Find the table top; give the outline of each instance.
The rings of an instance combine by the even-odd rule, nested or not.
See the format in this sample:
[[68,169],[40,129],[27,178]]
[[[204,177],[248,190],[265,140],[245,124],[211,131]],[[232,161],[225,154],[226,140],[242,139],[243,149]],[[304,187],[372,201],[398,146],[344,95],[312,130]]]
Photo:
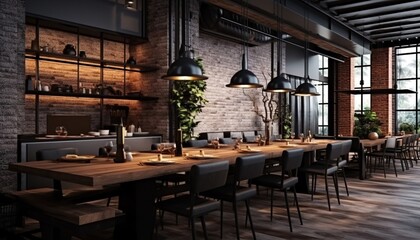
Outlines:
[[[44,161],[34,161],[19,163],[11,163],[8,170],[36,175],[58,180],[76,183],[89,186],[97,186],[128,182],[156,177],[184,171],[189,171],[192,165],[200,164],[213,161],[229,160],[230,164],[234,164],[237,157],[252,153],[235,151],[232,146],[227,146],[219,149],[207,148],[184,148],[183,152],[191,156],[199,155],[201,149],[205,156],[212,155],[213,159],[191,159],[184,157],[172,157],[169,155],[164,155],[164,160],[168,160],[173,161],[173,164],[163,165],[152,165],[146,164],[148,161],[157,159],[157,153],[149,152],[142,152],[133,156],[133,160],[122,163],[114,163],[112,159],[100,157],[94,159],[89,162],[70,162],[43,160]],[[257,153],[265,154],[267,159],[281,157],[283,150],[300,148],[307,152],[326,148],[327,144],[339,140],[314,140],[309,143],[301,143],[297,140],[286,145],[286,142],[274,142],[267,146],[258,146],[255,144],[249,144],[249,147]],[[246,150],[246,144],[242,144],[241,148]]]

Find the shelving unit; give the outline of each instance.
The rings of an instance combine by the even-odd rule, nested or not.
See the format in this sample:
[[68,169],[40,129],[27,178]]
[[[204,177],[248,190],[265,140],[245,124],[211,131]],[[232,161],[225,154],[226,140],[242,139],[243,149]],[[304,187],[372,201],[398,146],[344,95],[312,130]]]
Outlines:
[[[103,126],[103,112],[105,104],[103,99],[143,101],[156,101],[159,97],[148,96],[144,96],[139,88],[134,88],[128,89],[128,73],[147,73],[157,71],[160,67],[151,65],[137,64],[128,64],[124,61],[128,58],[127,51],[130,43],[139,43],[144,42],[144,39],[136,37],[124,36],[116,33],[115,36],[109,33],[103,33],[98,30],[94,31],[88,31],[84,28],[80,26],[69,26],[69,24],[62,24],[52,21],[27,17],[27,25],[34,26],[35,38],[35,49],[25,49],[25,58],[30,61],[33,61],[34,69],[31,73],[34,73],[34,90],[26,89],[25,94],[35,96],[35,133],[39,134],[39,111],[40,97],[45,96],[53,96],[71,98],[92,98],[100,100],[100,125]],[[45,50],[40,47],[40,29],[50,31],[60,31],[73,36],[72,39],[77,39],[75,46],[77,52],[80,48],[81,37],[89,38],[98,44],[100,50],[87,57],[81,57],[77,55],[67,55],[56,51]],[[59,91],[52,89],[52,85],[63,85],[62,81],[57,80],[54,84],[55,75],[52,75],[48,80],[51,85],[48,91],[37,89],[36,84],[39,81],[44,82],[39,72],[43,70],[41,64],[50,63],[52,67],[60,64],[76,67],[67,75],[74,74],[74,78],[68,83],[71,87],[71,90]],[[114,44],[120,46],[121,54],[116,59],[120,61],[109,60],[109,56],[105,56],[105,41],[109,44]],[[83,75],[81,68],[90,68],[99,76],[98,79]],[[82,84],[89,84],[96,87],[91,91],[82,91]],[[105,80],[106,71],[111,75],[109,80]],[[115,80],[115,75],[121,75],[121,80]],[[59,42],[65,42],[70,40],[63,39]],[[114,91],[109,91],[109,87],[111,87]],[[87,33],[91,35],[84,35]]]

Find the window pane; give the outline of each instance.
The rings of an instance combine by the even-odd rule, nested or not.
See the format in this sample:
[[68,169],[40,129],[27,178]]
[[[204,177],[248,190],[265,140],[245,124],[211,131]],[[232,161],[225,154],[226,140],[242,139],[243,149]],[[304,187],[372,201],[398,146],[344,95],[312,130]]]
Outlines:
[[416,54],[409,54],[407,55],[401,55],[396,57],[396,74],[397,79],[406,78],[415,78],[416,76]]
[[411,53],[416,51],[416,47],[408,47],[404,48],[397,48],[396,53],[399,54],[407,53]]
[[355,76],[354,78],[355,88],[359,88],[361,87],[360,83],[361,79],[361,69],[362,68],[358,67],[356,68],[355,69]]
[[355,66],[360,66],[361,64],[361,57],[355,57]]
[[324,63],[323,67],[324,65],[324,68],[328,68],[328,58],[327,57],[323,57]]
[[414,124],[416,123],[416,112],[414,111],[398,111],[397,114],[397,125],[398,127],[401,123],[405,123]]
[[[397,97],[397,108],[398,110],[415,109],[416,107],[416,94],[398,94]],[[401,80],[397,82],[397,85],[398,89],[409,89],[415,91],[416,91],[416,82],[413,80]]]
[[371,87],[371,67],[365,66],[367,67],[363,67],[363,73],[364,87]]
[[371,55],[369,54],[365,54],[367,55],[363,55],[363,65],[371,65],[370,61]]

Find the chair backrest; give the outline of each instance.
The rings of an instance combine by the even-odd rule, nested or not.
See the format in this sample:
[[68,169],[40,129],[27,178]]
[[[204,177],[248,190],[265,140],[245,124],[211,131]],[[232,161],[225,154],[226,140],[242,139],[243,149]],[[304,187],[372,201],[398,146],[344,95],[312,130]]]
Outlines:
[[341,142],[338,142],[334,143],[330,143],[327,145],[326,154],[326,162],[337,160],[339,159],[342,153],[342,144]]
[[227,177],[229,168],[229,161],[220,161],[218,162],[214,162],[197,165],[192,165],[190,173],[190,192],[192,195],[219,187],[223,186],[226,182]]
[[397,138],[395,137],[391,137],[387,138],[387,139],[385,143],[385,149],[391,149],[396,148]]
[[203,139],[199,140],[189,140],[187,143],[188,146],[191,147],[205,147],[209,145],[207,144],[209,144],[207,139]]
[[230,138],[219,138],[219,142],[222,144],[232,144],[234,143],[234,139]]
[[78,152],[79,151],[75,148],[58,148],[54,149],[48,149],[38,150],[36,153],[36,160],[56,160],[66,155],[67,154],[77,154]]
[[282,156],[282,167],[283,171],[288,172],[292,171],[299,168],[301,165],[304,153],[304,150],[302,149],[291,149],[283,151]]
[[346,159],[347,161],[348,157],[348,156],[352,146],[352,140],[344,140],[346,141],[342,141],[342,146],[341,157],[342,155],[343,159]]
[[340,140],[351,140],[352,142],[351,149],[350,147],[350,152],[359,152],[360,148],[360,139],[359,137],[351,136],[340,136],[335,139]]
[[266,157],[262,154],[257,154],[255,155],[251,155],[239,157],[236,159],[235,168],[235,180],[238,181],[246,180],[250,179],[255,178],[262,175],[264,169]]

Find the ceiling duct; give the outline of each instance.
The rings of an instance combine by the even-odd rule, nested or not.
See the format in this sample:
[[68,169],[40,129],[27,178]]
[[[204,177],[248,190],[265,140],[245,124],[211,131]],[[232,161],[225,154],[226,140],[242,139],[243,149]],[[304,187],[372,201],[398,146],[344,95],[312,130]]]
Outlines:
[[[270,28],[247,19],[240,15],[207,3],[202,3],[200,7],[200,29],[204,32],[218,36],[228,40],[242,43],[243,42],[253,46],[265,44],[272,40],[270,37],[261,33],[273,34]],[[248,21],[246,28],[244,25],[245,21]]]

